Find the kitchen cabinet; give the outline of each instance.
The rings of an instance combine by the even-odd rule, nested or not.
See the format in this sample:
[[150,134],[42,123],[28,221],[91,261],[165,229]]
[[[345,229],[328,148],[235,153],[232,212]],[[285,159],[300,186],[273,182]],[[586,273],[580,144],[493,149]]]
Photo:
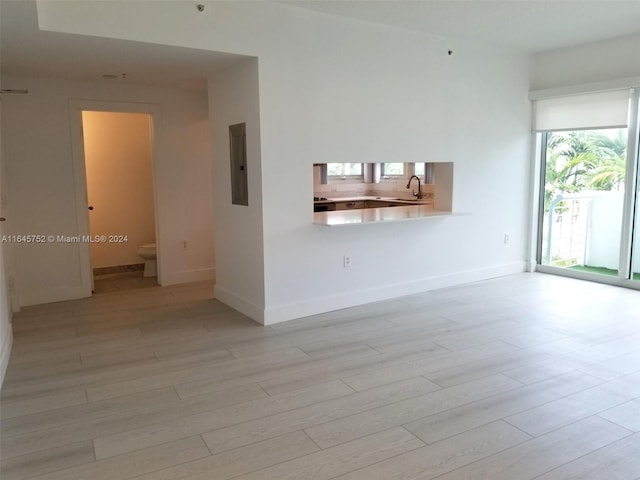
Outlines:
[[358,209],[381,208],[425,204],[426,202],[415,203],[405,200],[405,201],[390,199],[375,199],[367,198],[363,199],[352,199],[336,201],[314,201],[314,212],[329,211],[354,210]]
[[406,204],[391,201],[381,200],[367,200],[365,203],[365,207],[363,208],[375,208],[392,207],[396,206],[405,205]]
[[358,200],[356,201],[341,201],[335,202],[335,210],[340,210],[361,209],[366,208],[366,201],[362,200]]

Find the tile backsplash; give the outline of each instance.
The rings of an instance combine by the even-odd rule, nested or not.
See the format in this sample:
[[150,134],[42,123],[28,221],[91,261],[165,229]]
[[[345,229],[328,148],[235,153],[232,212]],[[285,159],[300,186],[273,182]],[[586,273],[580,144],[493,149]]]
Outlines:
[[[412,193],[417,187],[417,183],[413,182],[410,189],[405,188],[407,183],[406,179],[400,180],[383,180],[379,183],[358,183],[346,180],[344,181],[336,181],[326,184],[314,183],[314,196],[334,198],[342,198],[362,196],[374,196],[412,199]],[[426,198],[433,197],[434,186],[430,184],[424,185],[423,183],[422,190]]]

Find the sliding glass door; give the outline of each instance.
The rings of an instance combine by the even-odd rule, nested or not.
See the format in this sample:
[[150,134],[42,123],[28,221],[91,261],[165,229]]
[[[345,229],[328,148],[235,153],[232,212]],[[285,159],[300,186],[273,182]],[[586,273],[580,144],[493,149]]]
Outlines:
[[537,262],[541,271],[559,272],[583,278],[599,279],[608,283],[629,284],[636,280],[640,286],[640,201],[638,175],[638,93],[627,90],[536,101],[536,127],[540,144],[541,164]]
[[629,206],[629,211],[627,211],[629,235],[631,239],[628,258],[629,272],[627,276],[636,287],[640,287],[640,89],[635,89],[631,96],[629,118],[630,129],[633,133],[630,134],[628,145],[629,153],[629,161],[627,167],[627,176],[632,177],[634,182],[630,181],[628,190],[630,193],[627,203]]
[[[631,274],[631,280],[640,284],[640,200],[637,201],[636,210],[634,224],[634,233],[635,233],[632,245],[632,251]],[[638,195],[639,200],[640,199],[640,195]]]
[[583,130],[548,132],[543,136],[545,155],[544,191],[541,264],[600,274],[617,276],[618,272],[624,198],[627,142],[627,128]]

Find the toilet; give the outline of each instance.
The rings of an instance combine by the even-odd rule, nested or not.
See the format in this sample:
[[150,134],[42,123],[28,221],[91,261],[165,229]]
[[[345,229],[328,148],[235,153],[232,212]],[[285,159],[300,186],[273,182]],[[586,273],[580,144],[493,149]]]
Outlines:
[[157,256],[156,243],[151,243],[149,244],[145,244],[140,246],[137,253],[140,257],[144,259],[145,263],[143,277],[153,277],[157,276]]

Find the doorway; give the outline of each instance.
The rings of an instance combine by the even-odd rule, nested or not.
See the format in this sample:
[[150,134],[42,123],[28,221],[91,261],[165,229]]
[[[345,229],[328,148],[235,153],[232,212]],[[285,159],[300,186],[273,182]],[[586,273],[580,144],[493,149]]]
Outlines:
[[[141,284],[157,285],[156,260],[148,252],[156,252],[156,221],[153,173],[153,120],[151,114],[140,112],[103,111],[82,109],[81,113],[82,129],[82,140],[86,181],[89,236],[90,272],[92,276],[92,291],[111,290],[128,285],[137,286]],[[140,256],[143,251],[145,258]]]

